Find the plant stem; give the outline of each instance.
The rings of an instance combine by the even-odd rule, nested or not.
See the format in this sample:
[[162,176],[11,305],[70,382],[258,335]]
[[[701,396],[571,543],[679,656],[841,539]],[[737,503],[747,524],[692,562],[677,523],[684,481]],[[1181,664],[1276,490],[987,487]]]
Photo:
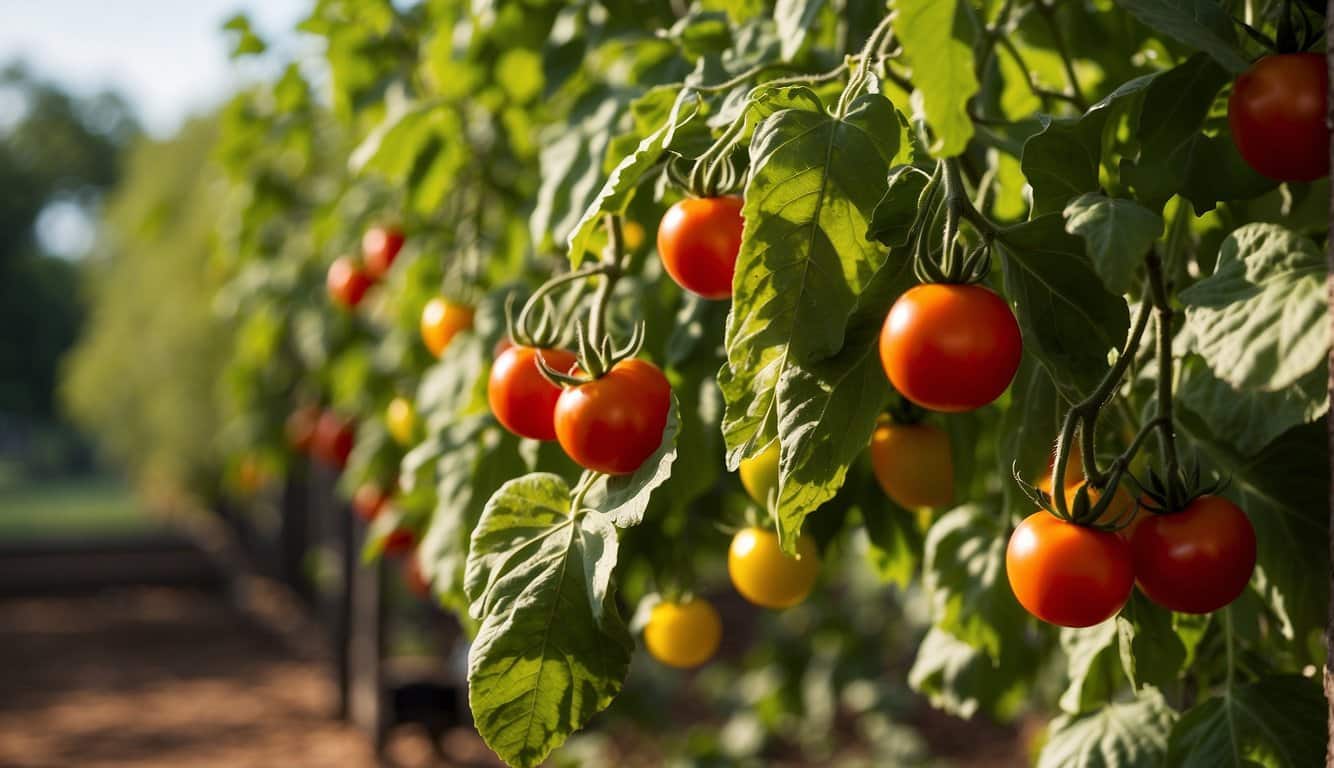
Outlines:
[[1040,14],[1046,23],[1051,33],[1054,43],[1061,58],[1072,97],[1071,101],[1082,111],[1088,110],[1088,103],[1083,94],[1075,72],[1071,55],[1063,34],[1055,19],[1054,10],[1054,4],[1040,0],[1037,6]]
[[1175,496],[1179,464],[1174,437],[1173,420],[1173,388],[1174,370],[1171,345],[1172,337],[1172,311],[1161,259],[1156,249],[1151,249],[1145,259],[1151,296],[1155,316],[1158,371],[1156,414],[1159,423],[1160,449],[1163,457],[1168,510],[1175,510],[1177,500]]

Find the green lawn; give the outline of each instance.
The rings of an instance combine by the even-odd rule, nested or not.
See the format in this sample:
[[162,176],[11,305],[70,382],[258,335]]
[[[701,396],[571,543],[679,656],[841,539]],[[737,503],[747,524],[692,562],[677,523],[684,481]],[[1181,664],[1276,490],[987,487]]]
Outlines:
[[91,477],[21,484],[9,487],[0,487],[0,544],[37,538],[107,536],[131,535],[160,529],[161,523],[148,516],[122,479],[113,477]]

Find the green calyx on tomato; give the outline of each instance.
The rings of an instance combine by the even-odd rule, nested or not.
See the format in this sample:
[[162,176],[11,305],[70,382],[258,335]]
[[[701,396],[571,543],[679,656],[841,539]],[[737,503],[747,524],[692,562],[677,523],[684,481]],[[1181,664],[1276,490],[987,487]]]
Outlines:
[[1008,304],[998,295],[982,285],[929,283],[915,286],[897,298],[885,320],[879,339],[880,360],[891,385],[905,398],[926,409],[944,412],[966,412],[988,405],[1007,389],[1018,368],[1022,353],[1022,340],[1017,321]]

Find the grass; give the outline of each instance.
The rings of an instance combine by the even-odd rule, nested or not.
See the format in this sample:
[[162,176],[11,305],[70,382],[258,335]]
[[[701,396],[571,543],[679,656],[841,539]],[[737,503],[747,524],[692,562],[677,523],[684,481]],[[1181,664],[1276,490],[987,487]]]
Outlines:
[[25,483],[0,488],[0,545],[30,540],[70,537],[80,538],[104,536],[111,537],[129,536],[159,530],[163,524],[148,515],[121,478],[97,476]]

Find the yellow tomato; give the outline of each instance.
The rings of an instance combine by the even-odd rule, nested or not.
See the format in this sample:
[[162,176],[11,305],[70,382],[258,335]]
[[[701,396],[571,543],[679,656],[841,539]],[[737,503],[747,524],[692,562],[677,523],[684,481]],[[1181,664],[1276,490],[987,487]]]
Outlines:
[[774,532],[755,527],[741,529],[733,538],[728,555],[728,571],[734,586],[741,595],[754,604],[773,609],[787,608],[802,602],[810,592],[818,575],[819,559],[814,540],[808,535],[802,535],[798,541],[798,557],[792,559],[781,551],[778,537]]
[[437,357],[441,356],[455,335],[460,331],[470,329],[473,323],[474,309],[470,306],[454,303],[436,296],[427,303],[422,313],[420,329],[423,340],[428,349]]
[[887,495],[899,505],[910,508],[947,506],[953,499],[954,476],[949,437],[941,428],[925,423],[908,425],[883,422],[873,433],[870,448],[873,470],[879,484]]
[[391,400],[386,409],[385,418],[387,429],[391,436],[399,445],[406,446],[411,444],[414,437],[416,422],[416,416],[414,407],[411,401],[404,397],[399,396]]
[[673,667],[688,668],[697,666],[709,660],[716,652],[721,641],[722,629],[721,619],[715,608],[706,600],[695,598],[682,603],[662,602],[653,607],[644,632],[645,643],[651,655],[660,662]]
[[643,226],[637,222],[632,220],[626,220],[623,225],[622,229],[624,241],[624,245],[627,250],[632,252],[637,251],[643,245],[645,237],[645,231]]
[[779,469],[780,447],[776,440],[757,456],[741,460],[739,468],[740,479],[749,496],[759,505],[767,506],[770,493],[777,490],[779,479]]

